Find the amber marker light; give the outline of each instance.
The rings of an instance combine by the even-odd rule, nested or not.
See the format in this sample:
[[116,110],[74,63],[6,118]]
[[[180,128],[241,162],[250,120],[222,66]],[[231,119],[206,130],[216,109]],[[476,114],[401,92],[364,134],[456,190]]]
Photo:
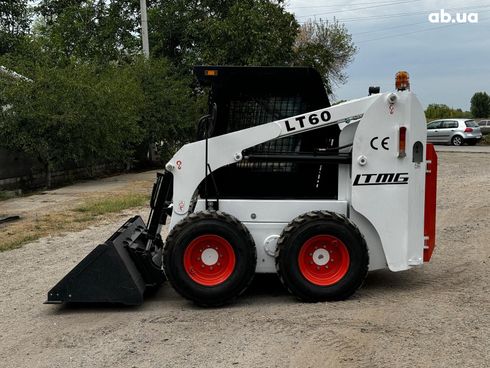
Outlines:
[[218,76],[218,70],[204,70],[204,75],[207,76]]
[[400,72],[396,73],[395,82],[396,89],[399,91],[410,90],[409,74],[405,71],[398,71]]

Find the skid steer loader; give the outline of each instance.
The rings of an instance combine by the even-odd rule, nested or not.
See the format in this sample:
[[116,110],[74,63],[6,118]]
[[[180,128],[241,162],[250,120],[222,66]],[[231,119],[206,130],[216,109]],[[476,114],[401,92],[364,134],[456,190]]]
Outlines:
[[[202,306],[216,306],[230,302],[245,290],[256,273],[277,273],[285,287],[300,300],[309,302],[342,300],[350,296],[361,286],[369,270],[387,268],[393,271],[404,271],[430,260],[435,244],[435,216],[437,157],[432,146],[426,143],[426,123],[422,107],[409,88],[408,74],[402,71],[396,75],[396,91],[384,94],[372,87],[370,96],[330,106],[320,76],[314,69],[295,67],[215,67],[199,66],[193,70],[201,85],[209,89],[209,114],[199,120],[197,141],[182,146],[158,175],[151,198],[151,210],[147,224],[138,216],[131,218],[107,241],[96,248],[48,292],[47,303],[78,302],[141,304],[146,293],[157,288],[166,280],[184,297]],[[169,233],[165,240],[159,234],[166,223]]]

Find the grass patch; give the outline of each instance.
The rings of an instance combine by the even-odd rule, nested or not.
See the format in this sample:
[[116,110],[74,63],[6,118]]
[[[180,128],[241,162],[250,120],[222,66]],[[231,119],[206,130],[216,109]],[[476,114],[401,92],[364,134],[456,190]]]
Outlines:
[[66,232],[79,231],[84,229],[100,220],[102,215],[117,213],[126,209],[143,206],[147,204],[149,200],[148,194],[134,193],[108,193],[106,197],[88,198],[85,202],[74,207],[40,215],[32,219],[25,219],[0,227],[0,252],[7,250],[18,248],[25,244],[49,235],[58,235]]
[[140,194],[129,194],[121,196],[101,199],[93,199],[88,201],[82,205],[74,209],[78,212],[84,213],[88,216],[97,216],[109,213],[119,212],[126,209],[135,207],[139,207],[145,205],[149,199],[148,195]]
[[37,240],[41,236],[37,236],[34,234],[30,234],[24,235],[25,234],[18,236],[11,236],[6,239],[1,241],[0,244],[0,251],[2,251],[14,249],[18,248],[27,243]]
[[14,191],[7,191],[1,190],[0,193],[0,201],[6,200],[9,199],[16,197],[16,192]]
[[481,145],[490,145],[490,134],[485,134],[487,135],[483,135],[483,137],[481,141],[480,142]]

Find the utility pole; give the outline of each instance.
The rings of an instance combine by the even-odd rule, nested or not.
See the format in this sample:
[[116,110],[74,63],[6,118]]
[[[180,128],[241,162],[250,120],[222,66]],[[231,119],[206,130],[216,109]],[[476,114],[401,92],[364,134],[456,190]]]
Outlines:
[[149,52],[148,31],[147,11],[146,4],[146,0],[140,0],[141,22],[141,33],[142,43],[143,53],[145,57],[145,58],[149,59]]

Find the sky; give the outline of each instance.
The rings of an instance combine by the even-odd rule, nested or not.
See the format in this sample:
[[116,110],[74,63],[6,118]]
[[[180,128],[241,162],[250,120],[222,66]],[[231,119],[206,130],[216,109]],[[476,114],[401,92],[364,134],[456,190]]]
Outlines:
[[[485,91],[490,94],[490,0],[352,0],[348,1],[334,0],[288,0],[286,8],[295,15],[300,23],[312,19],[333,20],[334,17],[345,24],[358,50],[353,61],[345,70],[349,80],[343,85],[337,86],[334,90],[335,100],[349,100],[367,95],[368,86],[380,86],[382,92],[393,90],[396,71],[405,70],[410,74],[411,90],[416,93],[422,104],[439,103],[469,111],[471,96],[478,91]],[[433,23],[429,21],[429,16],[432,12],[431,21],[441,17],[441,9],[455,19],[454,23]],[[466,23],[457,23],[463,19],[466,12]],[[477,13],[478,19],[476,24],[475,17],[469,13]],[[456,21],[457,12],[459,17]]]

